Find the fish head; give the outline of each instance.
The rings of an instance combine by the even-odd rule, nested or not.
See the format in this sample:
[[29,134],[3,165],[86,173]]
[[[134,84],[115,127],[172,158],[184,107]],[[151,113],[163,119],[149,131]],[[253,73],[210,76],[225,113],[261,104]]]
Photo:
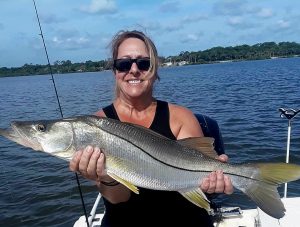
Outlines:
[[15,121],[11,122],[11,127],[5,130],[0,128],[0,134],[8,139],[26,147],[29,147],[33,149],[38,151],[42,151],[56,156],[67,156],[62,158],[68,158],[73,154],[69,154],[72,147],[73,141],[73,134],[72,123],[68,121],[56,120],[43,120],[39,121]]

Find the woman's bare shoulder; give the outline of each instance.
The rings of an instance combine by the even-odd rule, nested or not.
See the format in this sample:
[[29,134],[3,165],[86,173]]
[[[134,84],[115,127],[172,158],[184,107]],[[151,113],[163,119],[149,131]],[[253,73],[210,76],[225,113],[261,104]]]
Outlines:
[[98,111],[93,114],[97,116],[100,117],[106,117],[106,116],[103,110],[102,109]]
[[183,106],[178,105],[170,103],[169,102],[169,107],[170,113],[176,117],[176,116],[183,117],[180,115],[184,114],[184,116],[194,116],[193,112],[189,109]]
[[180,139],[190,137],[194,137],[203,136],[203,132],[202,131],[199,123],[193,112],[189,109],[185,107],[178,105],[173,104],[169,104],[170,116],[170,126],[173,133],[176,137],[178,139]]

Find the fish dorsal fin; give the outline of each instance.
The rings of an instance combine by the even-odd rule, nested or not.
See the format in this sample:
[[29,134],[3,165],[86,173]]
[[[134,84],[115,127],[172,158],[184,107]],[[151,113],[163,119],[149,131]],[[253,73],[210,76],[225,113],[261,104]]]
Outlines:
[[214,138],[210,137],[189,137],[191,138],[187,138],[179,140],[177,142],[184,146],[187,146],[191,148],[195,149],[199,151],[205,155],[215,159],[216,157],[217,159],[218,155],[214,149]]
[[180,195],[181,194],[188,200],[194,204],[200,207],[205,209],[205,210],[209,211],[211,210],[210,206],[210,202],[207,198],[205,194],[198,188],[193,189],[188,191],[179,191]]
[[132,191],[137,194],[139,194],[139,190],[136,186],[129,182],[110,172],[107,172],[108,175],[117,181],[125,186]]

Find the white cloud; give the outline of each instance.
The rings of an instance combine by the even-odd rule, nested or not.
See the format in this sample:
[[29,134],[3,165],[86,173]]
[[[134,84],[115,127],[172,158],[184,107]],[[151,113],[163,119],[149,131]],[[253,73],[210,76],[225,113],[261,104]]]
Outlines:
[[244,22],[243,21],[242,17],[238,16],[234,16],[236,17],[230,17],[228,20],[228,24],[233,26],[240,25]]
[[90,39],[89,39],[85,37],[73,37],[65,38],[54,36],[51,41],[52,41],[52,45],[60,49],[75,50],[89,47],[90,43]]
[[168,2],[163,2],[159,7],[159,9],[160,11],[166,13],[164,12],[169,12],[174,13],[179,11],[179,2],[175,1],[166,1]]
[[117,11],[117,7],[116,6],[115,1],[111,0],[92,0],[90,4],[88,5],[81,6],[80,9],[85,12],[90,13],[113,13]]
[[197,35],[193,34],[188,34],[187,39],[193,41],[197,41],[199,39]]
[[248,5],[247,7],[247,1],[243,0],[227,0],[221,1],[221,0],[214,4],[214,10],[216,15],[242,15],[248,11],[251,11],[251,7],[250,10]]
[[273,12],[272,9],[268,8],[264,8],[262,9],[258,12],[258,16],[261,17],[265,18],[272,17],[273,16]]
[[66,20],[66,19],[62,17],[58,17],[57,15],[51,14],[45,14],[41,15],[41,17],[42,22],[43,22],[47,24],[58,23],[67,21]]
[[193,23],[203,20],[209,19],[209,16],[207,15],[189,15],[184,17],[183,16],[182,22],[185,23]]
[[183,37],[181,40],[183,42],[194,42],[200,40],[200,37],[204,34],[199,33],[195,34],[196,33],[190,33],[184,36]]
[[250,29],[256,26],[255,22],[252,21],[247,19],[247,18],[239,16],[236,16],[232,17],[228,18],[228,19],[227,23],[232,27],[236,28],[240,30]]
[[281,28],[282,28],[286,29],[290,27],[290,22],[282,19],[283,20],[279,20],[277,21],[277,25]]

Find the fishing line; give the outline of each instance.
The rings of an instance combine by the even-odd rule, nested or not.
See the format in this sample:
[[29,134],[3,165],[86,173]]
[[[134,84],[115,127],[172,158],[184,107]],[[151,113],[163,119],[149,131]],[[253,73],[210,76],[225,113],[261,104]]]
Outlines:
[[[49,58],[48,53],[45,42],[44,37],[42,30],[38,13],[36,5],[35,0],[33,0],[33,2],[37,19],[40,31],[40,35],[42,39],[45,53],[46,55],[48,64],[50,71],[51,78],[55,92],[60,112],[61,117],[63,118],[63,114],[59,98],[55,82],[53,74],[52,69]],[[87,227],[89,227],[89,223],[85,205],[81,188],[79,178],[77,173],[75,172],[76,179],[79,192],[84,213],[86,219]]]

